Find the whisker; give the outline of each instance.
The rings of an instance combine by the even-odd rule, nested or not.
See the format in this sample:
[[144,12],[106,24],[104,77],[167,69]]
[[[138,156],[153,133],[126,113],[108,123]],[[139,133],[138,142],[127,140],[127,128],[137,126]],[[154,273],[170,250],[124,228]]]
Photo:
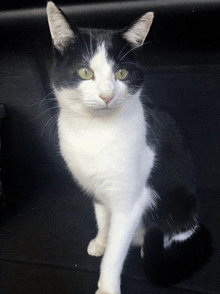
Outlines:
[[36,106],[36,105],[40,106],[42,102],[42,100],[38,101],[38,102],[31,104],[26,105],[29,107]]
[[53,98],[49,98],[49,100],[47,97],[52,94],[56,95],[55,94],[54,91],[52,91],[46,95],[43,99],[37,102],[32,104],[29,104],[26,106],[31,107],[37,105],[40,107],[40,106],[44,105],[53,100],[54,100],[58,99],[54,96]]
[[118,57],[119,59],[123,51],[126,47],[127,45],[128,47],[129,43],[128,41],[126,44],[121,50],[118,55]]
[[[147,126],[150,130],[154,136],[155,137],[155,141],[159,144],[160,141],[159,140],[156,135],[151,126],[147,123]],[[154,116],[150,110],[145,107],[144,106],[144,111],[146,111],[148,113],[161,125],[160,121],[158,121],[158,119]]]
[[89,57],[92,58],[92,57],[89,51],[88,47],[82,34],[80,31],[79,29],[79,31],[81,36],[86,47],[87,51]]
[[47,101],[42,102],[41,106],[44,106],[52,101],[57,100],[57,98],[55,97],[51,98],[46,100]]
[[154,104],[154,102],[148,97],[146,97],[148,101],[152,104]]
[[90,56],[94,56],[93,48],[92,43],[92,36],[91,32],[90,23],[89,25],[90,31],[89,29],[90,37],[90,54],[91,52]]
[[133,62],[123,62],[123,64],[131,64],[132,66],[136,66],[138,65]]
[[57,109],[55,108],[59,109],[59,106],[55,106],[46,110],[41,113],[36,117],[34,118],[36,119],[43,115],[45,113],[53,109]]
[[161,127],[162,125],[159,120],[155,117],[149,109],[145,108],[145,111],[151,115],[160,125]]
[[153,43],[151,42],[146,42],[142,44],[131,49],[120,58],[120,61],[131,52],[136,49],[138,49],[138,48],[150,43]]
[[55,91],[53,90],[45,96],[42,100],[48,99],[47,98],[48,96],[53,93],[54,95],[55,93]]
[[[57,124],[57,120],[55,115],[54,120],[54,122],[52,118],[52,123],[50,127],[49,134],[49,141],[51,138],[52,134],[51,133],[54,127],[55,127],[55,129],[53,133],[53,138],[52,138],[54,142],[55,140],[55,138],[54,137],[57,132],[56,133],[57,129],[55,126]],[[58,112],[57,116],[57,118],[59,114]]]
[[52,120],[56,118],[54,117],[58,117],[59,113],[57,113],[53,115],[47,122],[44,126],[41,132],[40,136],[42,136],[43,133],[45,129],[50,122]]

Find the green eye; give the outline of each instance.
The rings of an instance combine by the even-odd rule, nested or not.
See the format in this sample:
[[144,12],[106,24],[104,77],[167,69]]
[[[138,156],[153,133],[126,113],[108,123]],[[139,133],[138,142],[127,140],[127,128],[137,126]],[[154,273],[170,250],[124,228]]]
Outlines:
[[115,74],[115,78],[121,80],[125,79],[126,78],[128,74],[128,70],[124,69],[120,69],[116,71]]
[[94,75],[93,71],[91,69],[87,68],[80,68],[78,71],[79,76],[83,79],[88,80],[92,79]]

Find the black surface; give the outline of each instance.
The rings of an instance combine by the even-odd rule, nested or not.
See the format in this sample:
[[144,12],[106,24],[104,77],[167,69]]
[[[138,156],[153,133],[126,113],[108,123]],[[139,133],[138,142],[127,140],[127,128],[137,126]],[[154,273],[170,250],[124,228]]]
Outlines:
[[0,119],[4,118],[6,115],[6,109],[4,105],[5,104],[0,104]]
[[[3,270],[3,285],[6,293],[95,293],[100,261],[87,255],[86,248],[89,241],[96,233],[91,201],[75,185],[60,156],[57,144],[55,115],[57,109],[51,109],[50,99],[53,95],[45,68],[49,68],[50,62],[49,54],[51,45],[45,10],[41,9],[13,11],[0,15],[1,33],[1,103],[5,103],[8,114],[4,119],[2,139],[2,151],[4,155],[4,168],[6,175],[4,182],[9,214],[1,228],[3,239],[1,258]],[[132,250],[127,258],[122,278],[122,293],[220,293],[220,240],[219,236],[220,224],[220,126],[219,98],[220,94],[220,32],[218,28],[220,16],[220,5],[215,1],[143,1],[139,2],[130,1],[125,2],[83,5],[67,7],[65,11],[69,17],[73,17],[81,25],[95,27],[108,27],[121,28],[127,25],[137,17],[149,10],[155,10],[155,19],[147,44],[142,52],[142,62],[146,65],[147,75],[146,87],[149,100],[174,116],[185,135],[196,165],[196,176],[199,190],[200,220],[209,231],[213,247],[213,253],[202,267],[177,284],[165,287],[153,286],[153,279],[145,279],[138,250]],[[16,209],[17,216],[11,217]]]

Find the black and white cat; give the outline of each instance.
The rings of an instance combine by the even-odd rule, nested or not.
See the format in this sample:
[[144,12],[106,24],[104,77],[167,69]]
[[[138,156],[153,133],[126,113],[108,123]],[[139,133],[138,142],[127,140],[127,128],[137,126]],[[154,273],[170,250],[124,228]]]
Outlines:
[[193,170],[190,157],[181,135],[172,119],[164,113],[154,110],[150,115],[147,107],[145,112],[142,100],[148,100],[143,96],[144,71],[137,61],[136,56],[137,49],[143,45],[152,23],[154,15],[151,11],[146,13],[127,29],[120,31],[89,29],[79,29],[70,25],[63,13],[53,2],[48,2],[47,9],[49,25],[54,47],[54,63],[51,80],[59,105],[58,129],[60,149],[62,156],[75,179],[87,193],[93,197],[98,230],[97,236],[88,244],[88,254],[95,256],[103,256],[97,294],[120,294],[120,277],[125,257],[132,242],[142,247],[147,229],[154,225],[162,229],[164,233],[164,247],[169,248],[174,241],[183,241],[189,238],[197,228],[195,209]]

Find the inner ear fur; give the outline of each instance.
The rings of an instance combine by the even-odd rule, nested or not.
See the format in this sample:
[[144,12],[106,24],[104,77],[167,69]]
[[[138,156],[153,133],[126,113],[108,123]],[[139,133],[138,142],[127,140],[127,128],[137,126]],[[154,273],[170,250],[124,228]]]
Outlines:
[[153,21],[154,15],[154,13],[153,12],[149,12],[145,14],[136,21],[127,29],[125,31],[123,34],[123,38],[127,40],[130,43],[133,48],[142,46],[148,34]]
[[62,54],[65,48],[69,43],[74,42],[75,38],[77,37],[73,30],[72,30],[70,25],[65,15],[60,8],[55,5],[51,0],[47,4],[47,14],[50,31],[53,42],[54,47]]

